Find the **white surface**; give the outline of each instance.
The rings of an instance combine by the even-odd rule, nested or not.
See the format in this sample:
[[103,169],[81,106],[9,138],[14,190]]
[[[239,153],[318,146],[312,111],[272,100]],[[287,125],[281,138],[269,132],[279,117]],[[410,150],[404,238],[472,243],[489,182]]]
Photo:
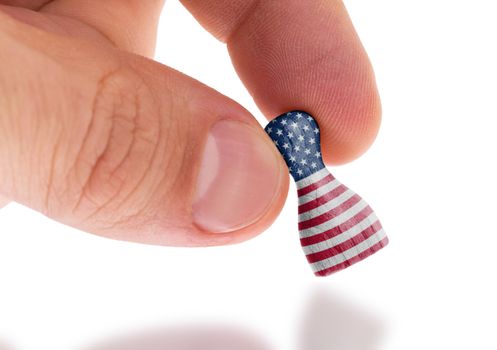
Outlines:
[[[384,121],[376,143],[365,156],[351,164],[333,169],[334,175],[365,198],[374,207],[390,239],[390,246],[354,267],[324,279],[314,278],[297,240],[296,192],[293,183],[287,205],[274,225],[258,238],[237,246],[206,249],[173,249],[112,241],[69,229],[18,205],[10,205],[0,212],[0,349],[89,349],[92,344],[117,342],[136,334],[140,349],[150,350],[146,343],[162,344],[161,349],[182,350],[178,344],[188,338],[207,344],[217,341],[216,350],[263,348],[246,340],[251,338],[267,344],[267,349],[304,350],[493,349],[497,348],[496,254],[497,230],[495,226],[496,194],[497,68],[495,8],[492,1],[418,1],[359,0],[346,2],[375,67],[384,107]],[[236,76],[223,46],[201,29],[176,0],[167,3],[161,23],[157,59],[189,74],[236,100],[260,117],[259,112]],[[106,345],[103,350],[123,350],[120,346]],[[164,346],[173,338],[176,345]]]

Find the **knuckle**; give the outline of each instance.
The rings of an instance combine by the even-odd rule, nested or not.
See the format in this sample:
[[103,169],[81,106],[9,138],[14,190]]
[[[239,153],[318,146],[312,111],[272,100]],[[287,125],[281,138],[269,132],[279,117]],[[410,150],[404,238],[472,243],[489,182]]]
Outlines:
[[[76,199],[70,215],[86,221],[90,219],[95,220],[100,216],[107,217],[114,216],[116,221],[122,220],[122,216],[136,216],[145,206],[147,193],[152,193],[159,180],[154,172],[160,151],[160,145],[164,130],[161,126],[160,108],[145,82],[131,68],[121,68],[106,75],[100,79],[93,101],[89,122],[71,171],[69,188],[77,189]],[[119,213],[119,217],[115,217],[113,213]]]

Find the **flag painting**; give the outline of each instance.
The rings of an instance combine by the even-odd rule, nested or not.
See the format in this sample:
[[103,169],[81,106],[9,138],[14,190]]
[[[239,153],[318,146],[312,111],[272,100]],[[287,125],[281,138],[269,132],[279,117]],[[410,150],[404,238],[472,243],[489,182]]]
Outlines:
[[373,254],[387,244],[388,240],[380,222],[371,208],[361,197],[339,182],[327,169],[322,159],[320,143],[320,132],[318,124],[311,115],[302,111],[293,111],[281,115],[273,120],[266,126],[265,130],[283,157],[296,184],[298,193],[298,223],[301,245],[314,273],[318,276],[325,276],[343,269]]

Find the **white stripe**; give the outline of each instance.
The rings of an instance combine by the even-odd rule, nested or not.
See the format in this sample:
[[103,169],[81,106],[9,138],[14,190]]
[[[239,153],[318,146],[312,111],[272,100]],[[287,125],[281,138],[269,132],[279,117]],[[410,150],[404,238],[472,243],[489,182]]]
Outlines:
[[379,242],[387,236],[382,228],[375,234],[359,244],[349,249],[338,255],[311,264],[313,271],[316,272],[324,270],[330,268],[339,264],[356,256],[365,251]]
[[374,212],[367,217],[363,220],[359,222],[354,226],[336,236],[324,241],[307,246],[303,246],[303,249],[306,255],[315,253],[326,250],[337,245],[342,243],[355,236],[361,232],[365,229],[369,227],[378,220],[378,219]]
[[299,205],[301,205],[318,198],[319,197],[340,186],[342,184],[336,179],[335,179],[330,182],[313,191],[299,197],[298,200]]
[[354,191],[348,189],[338,196],[327,202],[313,209],[303,213],[299,214],[299,222],[305,221],[318,216],[336,208],[355,195]]
[[312,174],[307,177],[296,182],[297,188],[300,189],[318,181],[330,174],[326,167],[324,167],[324,168],[315,173]]
[[348,209],[344,212],[332,219],[325,222],[321,224],[307,229],[301,230],[299,232],[301,238],[304,238],[316,235],[340,225],[341,224],[351,218],[357,214],[369,205],[362,199],[352,207]]

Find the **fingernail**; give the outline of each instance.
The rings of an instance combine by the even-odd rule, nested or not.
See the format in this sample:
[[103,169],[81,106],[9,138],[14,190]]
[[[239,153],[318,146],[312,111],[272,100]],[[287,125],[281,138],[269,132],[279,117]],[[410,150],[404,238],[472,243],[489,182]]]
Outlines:
[[196,225],[207,231],[217,233],[228,232],[246,227],[259,220],[271,205],[280,190],[281,172],[280,165],[275,150],[269,140],[263,133],[252,126],[241,122],[228,120],[220,120],[212,126],[208,136],[198,177],[196,191],[193,204],[193,218]]

